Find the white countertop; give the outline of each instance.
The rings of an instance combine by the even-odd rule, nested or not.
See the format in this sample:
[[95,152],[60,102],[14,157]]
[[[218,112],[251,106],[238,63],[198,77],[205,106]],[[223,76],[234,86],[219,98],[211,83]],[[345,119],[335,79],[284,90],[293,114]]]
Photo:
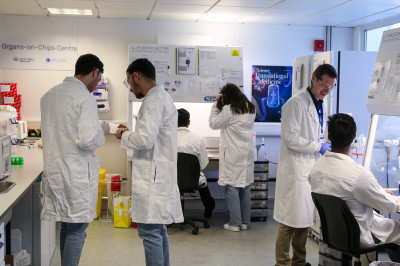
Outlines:
[[42,149],[33,148],[28,150],[24,150],[23,148],[17,150],[16,154],[12,155],[14,157],[24,157],[24,165],[12,165],[11,170],[10,176],[2,180],[7,181],[12,181],[17,184],[6,193],[0,194],[0,219],[14,206],[21,197],[31,186],[37,179],[43,170]]

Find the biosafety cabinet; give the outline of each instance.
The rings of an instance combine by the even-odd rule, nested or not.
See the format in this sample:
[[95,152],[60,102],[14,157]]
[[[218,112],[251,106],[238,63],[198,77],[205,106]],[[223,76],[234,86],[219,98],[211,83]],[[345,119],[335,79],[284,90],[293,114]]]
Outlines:
[[[381,186],[389,189],[398,195],[399,191],[400,173],[400,72],[400,37],[400,29],[394,29],[383,32],[382,38],[378,54],[373,70],[365,103],[368,110],[372,115],[370,120],[369,131],[365,151],[364,166],[368,167],[372,172]],[[391,214],[391,217],[398,219],[398,214]]]

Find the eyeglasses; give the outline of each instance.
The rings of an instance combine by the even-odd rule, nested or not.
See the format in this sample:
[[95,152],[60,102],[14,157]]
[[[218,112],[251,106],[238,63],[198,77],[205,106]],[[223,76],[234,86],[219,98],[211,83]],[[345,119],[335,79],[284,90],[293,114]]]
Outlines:
[[[129,83],[127,78],[125,79],[124,79],[123,83],[126,88],[128,88],[129,91],[130,89],[130,83]],[[131,74],[130,77],[133,78],[133,74]]]
[[100,79],[98,84],[103,84],[104,82],[104,78],[103,73],[99,71],[98,74],[99,76],[100,74]]
[[123,83],[126,88],[130,89],[130,85],[128,81],[126,80],[128,79],[124,79]]
[[316,76],[317,80],[319,81],[321,85],[325,87],[326,89],[331,90],[336,86],[336,84],[332,85],[330,85],[322,81],[322,79],[318,76]]

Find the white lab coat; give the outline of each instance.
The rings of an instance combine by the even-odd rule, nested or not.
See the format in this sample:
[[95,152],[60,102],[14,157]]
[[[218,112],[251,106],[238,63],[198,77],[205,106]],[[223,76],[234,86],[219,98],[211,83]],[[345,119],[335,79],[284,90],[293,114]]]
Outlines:
[[233,187],[239,187],[243,188],[254,182],[254,167],[253,138],[255,113],[253,114],[233,114],[230,105],[225,105],[220,112],[215,103],[212,107],[209,119],[210,128],[215,130],[220,129],[219,166],[219,175],[218,184],[222,186],[229,185]]
[[[177,132],[177,136],[178,142],[177,141],[178,152],[181,152],[195,155],[199,158],[200,168],[202,170],[208,165],[209,161],[206,148],[203,140],[198,136],[193,133],[186,127],[179,127]],[[199,186],[206,186],[207,182],[206,177],[201,172],[199,179]]]
[[100,164],[100,160],[95,154],[94,150],[104,144],[105,140],[103,131],[99,121],[97,104],[95,99],[82,82],[74,77],[67,77],[63,82],[49,90],[41,99],[41,130],[43,146],[43,158],[44,162],[43,179],[44,200],[41,216],[42,220],[49,220],[73,223],[84,223],[91,222],[96,216],[96,209]]
[[309,180],[313,192],[335,196],[343,199],[351,210],[359,224],[361,233],[360,238],[361,247],[369,247],[375,245],[371,233],[384,243],[389,242],[395,242],[400,244],[400,223],[391,219],[385,218],[377,214],[373,209],[376,209],[387,213],[398,212],[400,209],[400,198],[389,194],[380,186],[371,172],[366,168],[354,162],[349,156],[338,153],[328,152],[322,156],[314,166],[309,176]]
[[180,200],[180,196],[177,181],[177,110],[170,96],[162,86],[156,86],[149,90],[148,94],[144,98],[137,117],[135,131],[129,131],[122,134],[121,145],[122,148],[133,149],[132,174],[132,207],[130,212],[132,220],[137,223],[154,224],[167,224],[183,222],[183,217]]
[[[304,90],[287,101],[282,108],[281,131],[281,144],[277,172],[274,211],[273,217],[278,222],[291,227],[298,228],[306,228],[313,225],[314,205],[311,196],[311,189],[308,180],[308,175],[319,156],[319,151],[321,147],[319,140],[321,136],[321,127],[316,108],[308,91]],[[326,122],[326,109],[324,105],[324,125]]]

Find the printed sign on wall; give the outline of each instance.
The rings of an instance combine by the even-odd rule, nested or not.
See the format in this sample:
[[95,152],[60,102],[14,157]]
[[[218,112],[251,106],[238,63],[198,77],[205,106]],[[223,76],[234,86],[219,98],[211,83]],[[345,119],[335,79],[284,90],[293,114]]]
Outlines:
[[65,70],[74,70],[76,61],[78,56],[78,50],[76,40],[25,40],[7,39],[2,41],[1,46],[1,54],[2,68],[17,69]]
[[281,122],[281,109],[285,102],[291,97],[292,77],[292,66],[252,66],[252,100],[256,108],[256,117],[255,122]]

